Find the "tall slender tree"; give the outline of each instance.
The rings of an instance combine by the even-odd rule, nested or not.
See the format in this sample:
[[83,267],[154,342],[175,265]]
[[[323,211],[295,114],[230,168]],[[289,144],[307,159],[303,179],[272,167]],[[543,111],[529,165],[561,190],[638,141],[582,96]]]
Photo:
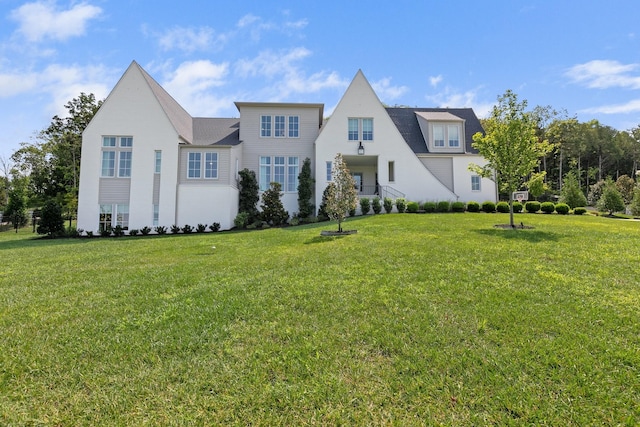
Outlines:
[[299,209],[298,216],[301,218],[307,218],[312,215],[313,215],[315,207],[311,202],[313,194],[314,180],[311,173],[311,161],[309,158],[305,158],[298,179],[298,203]]
[[327,191],[327,201],[325,209],[330,219],[334,220],[338,222],[338,232],[342,232],[342,223],[347,216],[349,211],[357,209],[358,199],[355,187],[356,184],[342,157],[341,153],[338,153],[334,159],[332,173],[332,181],[329,183]]

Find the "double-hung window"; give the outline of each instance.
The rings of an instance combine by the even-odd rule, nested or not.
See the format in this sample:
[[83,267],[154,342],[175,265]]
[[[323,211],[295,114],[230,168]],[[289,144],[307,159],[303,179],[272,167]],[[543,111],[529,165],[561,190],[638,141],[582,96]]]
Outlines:
[[131,165],[132,151],[121,151],[119,154],[119,162],[118,177],[131,177]]
[[273,135],[277,138],[281,138],[285,137],[285,116],[278,116],[278,115],[274,117],[275,125],[275,135]]
[[272,128],[271,127],[271,116],[264,115],[262,116],[261,117],[261,137],[271,137]]
[[271,157],[267,156],[260,156],[259,177],[259,185],[260,191],[265,191],[269,188],[271,180]]
[[272,115],[262,115],[260,118],[260,137],[265,138],[275,137],[276,138],[299,138],[299,124],[300,126],[299,116]]
[[212,152],[205,152],[205,179],[218,179],[218,153]]
[[188,167],[187,178],[193,179],[197,179],[201,177],[201,160],[202,154],[199,152],[188,152]]
[[365,141],[372,141],[373,139],[373,119],[371,118],[363,118],[362,120],[361,118],[362,128],[362,139]]
[[289,124],[288,136],[290,138],[298,138],[299,136],[299,116],[288,116]]
[[289,192],[293,192],[297,191],[298,183],[299,168],[298,163],[298,157],[288,157],[287,174],[287,186],[285,191]]
[[349,118],[348,121],[348,140],[352,141],[356,141],[359,140],[359,120],[355,118]]
[[478,175],[472,175],[471,178],[471,190],[474,191],[481,191],[481,177]]
[[374,136],[373,129],[373,118],[348,118],[348,140],[351,141],[373,141]]
[[448,135],[448,143],[449,147],[456,148],[460,146],[460,139],[459,130],[460,128],[456,125],[450,125],[447,127]]
[[122,136],[104,136],[102,139],[101,164],[101,177],[113,177],[130,178],[132,165],[132,154],[133,138]]
[[279,183],[284,190],[285,180],[285,156],[274,156],[274,172],[273,181]]
[[444,128],[444,126],[440,125],[434,125],[433,128],[434,142],[434,146],[437,147],[444,147],[445,145]]
[[115,159],[116,151],[102,151],[102,168],[101,177],[111,177],[115,176]]

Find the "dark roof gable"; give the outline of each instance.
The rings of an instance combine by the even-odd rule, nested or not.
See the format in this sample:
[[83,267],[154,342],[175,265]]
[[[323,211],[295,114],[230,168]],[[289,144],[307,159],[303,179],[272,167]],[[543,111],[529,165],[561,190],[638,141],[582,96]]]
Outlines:
[[421,130],[415,112],[445,112],[465,120],[465,153],[479,153],[472,146],[472,137],[475,133],[484,131],[479,120],[471,108],[417,108],[395,107],[390,107],[385,109],[402,136],[413,151],[417,154],[428,153],[427,144]]

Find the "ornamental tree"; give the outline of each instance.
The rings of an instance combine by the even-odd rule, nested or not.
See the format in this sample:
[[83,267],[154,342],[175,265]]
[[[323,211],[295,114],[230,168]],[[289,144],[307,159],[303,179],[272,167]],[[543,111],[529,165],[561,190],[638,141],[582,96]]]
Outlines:
[[259,200],[259,187],[255,172],[245,168],[239,172],[240,179],[239,186],[239,214],[244,212],[248,214],[248,223],[254,222],[258,216],[257,204]]
[[468,169],[484,177],[496,181],[501,191],[509,193],[510,226],[514,227],[513,210],[513,192],[519,190],[539,164],[542,157],[553,150],[547,140],[540,139],[536,134],[537,122],[533,114],[525,111],[527,104],[526,100],[519,102],[514,92],[507,90],[504,95],[498,97],[498,104],[493,107],[491,117],[484,122],[485,134],[479,132],[473,135],[473,145],[486,160],[486,164],[482,166],[470,164]]
[[355,210],[358,204],[358,199],[355,186],[355,181],[343,160],[342,156],[339,152],[334,159],[332,173],[332,180],[325,191],[326,197],[327,195],[325,210],[330,219],[338,222],[338,232],[342,232],[342,223],[347,216],[350,210]]
[[313,194],[314,180],[311,173],[311,161],[309,158],[305,158],[298,179],[298,202],[299,210],[298,214],[299,218],[307,218],[313,215],[315,207],[311,202],[311,199]]

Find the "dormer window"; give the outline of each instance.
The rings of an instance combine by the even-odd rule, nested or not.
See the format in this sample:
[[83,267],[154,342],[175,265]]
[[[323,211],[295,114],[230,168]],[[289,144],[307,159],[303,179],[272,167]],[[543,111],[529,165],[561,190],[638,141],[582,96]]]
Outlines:
[[464,145],[461,139],[464,134],[464,120],[446,111],[431,111],[427,112],[419,111],[416,113],[417,119],[429,152],[440,153],[460,153],[464,152]]

